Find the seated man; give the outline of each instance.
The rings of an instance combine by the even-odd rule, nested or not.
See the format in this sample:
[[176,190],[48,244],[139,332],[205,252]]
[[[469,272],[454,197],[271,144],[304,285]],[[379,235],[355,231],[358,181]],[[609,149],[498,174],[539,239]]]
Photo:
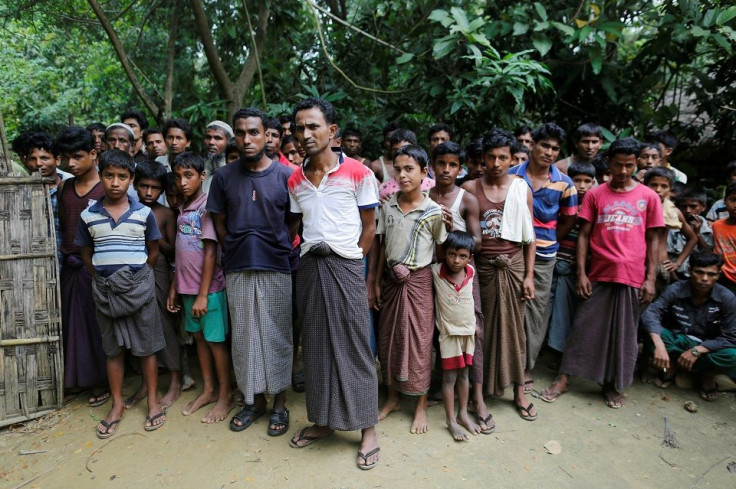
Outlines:
[[715,401],[718,397],[714,376],[719,373],[724,373],[732,378],[736,376],[736,297],[727,289],[718,283],[722,261],[720,256],[708,251],[693,253],[690,257],[690,278],[670,285],[662,294],[642,315],[641,321],[651,340],[649,351],[653,348],[653,365],[664,372],[657,385],[664,388],[669,386],[679,368],[694,372],[698,375],[700,397],[707,401]]

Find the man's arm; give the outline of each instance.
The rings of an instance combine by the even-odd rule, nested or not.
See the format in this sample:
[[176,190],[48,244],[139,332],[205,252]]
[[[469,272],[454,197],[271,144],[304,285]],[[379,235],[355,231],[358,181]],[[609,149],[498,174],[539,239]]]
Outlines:
[[669,355],[661,338],[661,333],[664,328],[664,323],[666,314],[670,309],[673,303],[676,299],[676,293],[677,287],[670,286],[641,314],[641,323],[644,329],[649,335],[654,345],[653,364],[657,369],[670,368],[670,362]]
[[94,268],[92,264],[92,256],[94,252],[94,246],[85,246],[80,248],[80,256],[83,263],[88,269],[92,277],[96,276]]
[[165,214],[161,228],[163,239],[160,240],[159,244],[161,253],[165,255],[169,259],[173,259],[175,250],[176,228],[176,224],[174,214],[169,208],[161,214]]
[[[522,300],[532,300],[535,298],[534,275],[534,268],[536,257],[536,243],[533,238],[530,243],[524,245],[524,253],[525,275],[523,282],[523,294]],[[527,205],[531,216],[533,216],[533,198],[531,189],[527,188]]]
[[563,238],[567,236],[574,227],[576,223],[577,219],[577,215],[564,215],[560,214],[558,217],[556,235],[558,241]]
[[223,250],[225,249],[225,240],[227,232],[226,218],[225,214],[217,213],[211,211],[209,212],[213,222],[218,241]]
[[148,256],[146,262],[149,266],[154,267],[158,257],[159,251],[159,240],[147,240],[146,245]]
[[360,214],[362,225],[361,234],[359,238],[358,246],[362,249],[364,258],[369,252],[375,236],[376,228],[375,207],[370,208],[361,209]]
[[193,317],[197,318],[202,317],[207,313],[209,289],[213,278],[217,253],[217,242],[205,238],[202,242],[204,246],[204,257],[202,275],[198,294],[193,304],[191,313]]
[[655,291],[656,271],[658,259],[659,235],[660,228],[651,228],[646,230],[646,275],[645,280],[639,291],[639,298],[642,303],[650,303],[654,295]]
[[576,243],[576,260],[577,282],[577,294],[583,299],[588,299],[592,294],[592,285],[587,275],[586,267],[589,245],[590,236],[592,229],[592,222],[582,219],[577,242]]
[[468,234],[469,233],[473,236],[475,244],[474,252],[477,253],[481,251],[482,243],[480,221],[479,212],[480,212],[478,200],[472,193],[466,190],[463,196],[463,200],[464,212],[463,216]]
[[688,222],[685,219],[682,213],[679,209],[676,209],[679,221],[681,224],[681,231],[686,239],[686,244],[674,263],[671,263],[668,259],[665,263],[665,267],[668,272],[676,272],[682,265],[689,256],[698,243],[698,238],[695,232]]

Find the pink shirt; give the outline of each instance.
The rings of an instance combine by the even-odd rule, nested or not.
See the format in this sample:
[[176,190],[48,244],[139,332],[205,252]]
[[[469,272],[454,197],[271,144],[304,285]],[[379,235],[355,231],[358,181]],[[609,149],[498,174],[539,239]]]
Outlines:
[[[204,256],[204,240],[211,240],[217,243],[217,238],[213,222],[209,213],[206,209],[208,195],[204,193],[189,205],[183,204],[180,209],[180,213],[177,219],[177,231],[175,245],[175,284],[178,294],[198,295],[203,272]],[[220,248],[218,243],[214,271],[209,293],[219,292],[225,289],[225,278],[221,267]]]
[[579,212],[579,217],[593,224],[590,236],[590,245],[591,261],[589,279],[593,282],[612,282],[639,288],[645,280],[646,266],[646,230],[664,226],[662,208],[660,199],[654,191],[641,184],[637,184],[635,188],[627,192],[616,192],[606,183],[590,190],[586,195]]
[[[384,203],[399,191],[399,186],[395,179],[391,178],[380,185],[378,189],[380,202]],[[428,177],[426,177],[422,180],[421,189],[425,193],[435,186],[435,180]]]

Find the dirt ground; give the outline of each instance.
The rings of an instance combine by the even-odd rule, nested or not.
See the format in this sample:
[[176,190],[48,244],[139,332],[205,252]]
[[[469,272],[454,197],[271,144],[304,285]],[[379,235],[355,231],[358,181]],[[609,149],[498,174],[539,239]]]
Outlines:
[[[234,487],[411,488],[567,487],[572,488],[640,487],[645,488],[736,488],[736,473],[729,472],[728,465],[736,462],[736,395],[722,393],[718,401],[706,404],[693,390],[682,390],[674,386],[665,391],[638,381],[626,392],[627,406],[617,410],[606,408],[596,384],[576,379],[570,392],[551,405],[535,399],[539,417],[535,422],[522,421],[513,407],[510,389],[505,397],[488,402],[498,427],[494,434],[473,436],[469,442],[454,442],[445,428],[443,406],[430,407],[430,432],[424,435],[410,435],[412,401],[405,399],[403,412],[395,413],[378,425],[382,457],[378,468],[363,472],[355,466],[359,432],[338,433],[305,449],[290,449],[287,438],[307,424],[303,394],[289,393],[288,406],[291,412],[291,426],[287,436],[273,438],[266,435],[266,416],[242,433],[230,432],[226,421],[215,425],[200,424],[198,416],[182,417],[181,408],[196,395],[196,389],[188,392],[170,409],[164,428],[147,434],[143,429],[145,404],[128,411],[115,437],[100,441],[95,435],[96,421],[105,415],[110,405],[89,409],[84,395],[48,418],[0,430],[0,487],[7,488],[150,488],[167,487],[209,489]],[[549,383],[554,375],[542,358],[534,374],[538,391]],[[680,448],[663,448],[664,417],[668,417]],[[544,447],[550,440],[560,443],[561,453],[550,455]],[[682,407],[685,401],[695,401],[699,411],[691,414]],[[132,393],[137,379],[127,378],[125,392]],[[23,451],[44,451],[28,455]]]

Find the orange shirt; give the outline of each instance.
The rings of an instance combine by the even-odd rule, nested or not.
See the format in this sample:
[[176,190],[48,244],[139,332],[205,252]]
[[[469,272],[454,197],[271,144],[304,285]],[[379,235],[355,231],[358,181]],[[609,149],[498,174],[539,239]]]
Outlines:
[[736,282],[736,225],[727,224],[727,218],[713,223],[712,228],[715,247],[715,252],[723,257],[724,263],[721,269],[726,278],[733,282]]

